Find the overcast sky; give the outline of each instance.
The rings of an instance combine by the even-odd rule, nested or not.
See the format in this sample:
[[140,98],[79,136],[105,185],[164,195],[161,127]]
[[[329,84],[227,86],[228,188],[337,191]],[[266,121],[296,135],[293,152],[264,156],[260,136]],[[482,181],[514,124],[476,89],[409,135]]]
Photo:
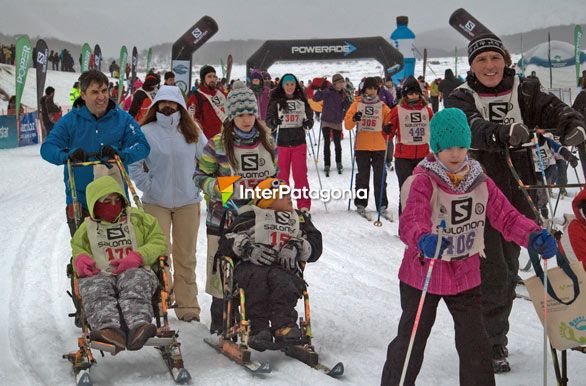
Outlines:
[[334,37],[351,37],[379,35],[387,38],[394,29],[396,16],[405,15],[409,17],[409,25],[415,33],[447,27],[450,14],[457,8],[463,7],[493,31],[499,34],[522,32],[541,27],[575,23],[586,24],[586,0],[483,0],[479,1],[435,0],[398,1],[390,0],[150,0],[0,0],[0,32],[11,34],[27,34],[32,37],[54,37],[80,44],[87,41],[92,46],[98,42],[106,55],[114,55],[122,44],[145,49],[154,44],[174,41],[203,15],[209,15],[217,21],[220,31],[211,39],[218,40],[241,39],[272,39]]

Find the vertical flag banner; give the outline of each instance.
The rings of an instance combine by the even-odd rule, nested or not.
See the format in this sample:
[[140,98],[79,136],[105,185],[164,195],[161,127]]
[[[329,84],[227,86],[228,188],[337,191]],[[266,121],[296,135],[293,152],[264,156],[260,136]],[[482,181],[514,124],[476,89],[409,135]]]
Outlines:
[[129,88],[129,90],[132,90],[132,88],[136,79],[136,75],[138,60],[138,52],[136,46],[134,46],[132,51],[131,68],[131,80]]
[[547,61],[549,64],[549,88],[553,88],[553,70],[551,67],[551,36],[549,32],[547,34]]
[[94,60],[95,68],[99,71],[101,71],[102,58],[102,54],[100,46],[97,44],[96,43],[94,50]]
[[120,66],[119,76],[118,89],[117,103],[119,104],[122,96],[124,79],[125,73],[124,69],[126,68],[128,58],[128,54],[126,46],[122,46],[120,52],[119,66]]
[[455,47],[454,52],[454,62],[455,60],[454,68],[454,74],[456,78],[458,73],[457,71],[458,57],[458,49],[459,48]]
[[15,60],[16,70],[16,107],[16,120],[19,121],[19,116],[20,104],[25,85],[29,67],[31,66],[32,58],[32,45],[28,36],[24,35],[17,39],[16,44],[16,56]]
[[35,48],[36,56],[33,63],[36,70],[36,76],[37,98],[37,108],[40,112],[41,107],[40,104],[40,100],[44,92],[44,88],[46,79],[47,68],[49,52],[48,47],[46,43],[43,39],[39,39],[36,44]]
[[82,56],[81,69],[81,73],[86,72],[89,70],[89,65],[91,52],[91,48],[88,43],[84,43],[82,47]]
[[580,60],[581,54],[580,56],[581,50],[582,40],[583,34],[581,25],[576,25],[574,31],[574,43],[575,55],[576,77],[576,81],[577,83],[580,77],[580,66],[581,68]]
[[152,48],[149,48],[147,55],[147,57],[146,72],[148,73],[152,67]]
[[226,73],[227,84],[229,84],[231,76],[232,66],[233,62],[233,58],[231,54],[229,54],[227,58]]

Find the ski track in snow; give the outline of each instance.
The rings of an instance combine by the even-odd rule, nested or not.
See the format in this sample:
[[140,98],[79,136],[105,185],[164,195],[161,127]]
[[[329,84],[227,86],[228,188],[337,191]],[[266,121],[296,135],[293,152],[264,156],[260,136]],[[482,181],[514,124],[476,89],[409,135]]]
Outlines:
[[[312,214],[314,222],[323,235],[324,253],[318,262],[309,265],[306,274],[309,290],[314,344],[322,362],[328,366],[343,361],[346,371],[341,381],[330,378],[279,352],[252,353],[254,359],[271,361],[272,374],[254,376],[205,344],[202,339],[208,336],[210,297],[204,293],[206,241],[205,232],[205,208],[202,208],[197,248],[197,281],[200,291],[201,323],[182,323],[170,312],[170,325],[178,331],[186,368],[190,371],[195,385],[379,385],[388,343],[394,338],[401,310],[397,275],[404,247],[396,236],[398,225],[398,186],[395,172],[387,175],[389,205],[396,218],[394,224],[382,219],[383,226],[378,228],[347,208],[348,200],[330,201],[327,213],[321,201],[312,201]],[[48,164],[39,157],[39,145],[0,151],[0,204],[2,259],[3,265],[0,271],[0,304],[5,311],[0,316],[0,348],[0,385],[73,385],[74,381],[70,363],[60,357],[77,348],[76,340],[81,332],[67,315],[75,309],[66,291],[70,289],[65,269],[70,257],[69,234],[64,215],[63,167]],[[497,386],[542,385],[542,328],[532,304],[524,299],[514,301],[509,338],[511,373],[496,376]],[[93,352],[98,363],[91,368],[94,385],[174,385],[158,351],[149,347],[138,352],[123,352],[114,357]],[[445,306],[440,303],[435,324],[427,346],[417,385],[449,386],[458,384],[458,358],[454,344],[453,321]],[[348,188],[352,165],[347,131],[342,146],[344,172],[340,175],[333,171],[328,179],[323,175],[323,138],[320,144],[317,165],[324,188]],[[301,79],[336,72],[344,64],[325,62],[318,65],[305,63],[275,64],[270,73],[277,76],[286,70],[299,74]],[[67,104],[67,96],[76,74],[49,71],[47,84],[56,87],[58,104]],[[581,353],[568,352],[570,385],[581,381],[585,358]],[[346,73],[355,83],[367,67],[375,71],[376,62],[351,62]],[[311,187],[318,187],[315,162],[310,150],[308,158],[308,174]],[[562,199],[558,213],[571,212],[571,199]],[[34,100],[34,86],[26,89],[23,101]],[[548,382],[552,386],[556,381],[549,357]],[[234,75],[242,77],[244,66],[235,65]],[[0,86],[9,85],[10,80],[0,74]],[[375,197],[371,194],[368,210],[373,211]],[[435,71],[442,72],[453,62],[445,60],[445,66]],[[575,174],[568,170],[569,182],[575,182]],[[314,134],[319,137],[319,122],[315,123]],[[34,85],[34,71],[29,76],[29,85]],[[528,260],[525,251],[521,258],[522,265]],[[303,313],[301,300],[296,310]]]

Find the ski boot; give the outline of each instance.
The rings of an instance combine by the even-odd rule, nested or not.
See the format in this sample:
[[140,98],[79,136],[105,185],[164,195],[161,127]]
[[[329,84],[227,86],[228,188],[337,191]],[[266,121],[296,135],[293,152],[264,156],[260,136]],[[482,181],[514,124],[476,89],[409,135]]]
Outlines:
[[498,345],[493,345],[492,349],[493,355],[492,359],[493,365],[493,369],[494,373],[502,373],[511,371],[510,365],[507,359],[508,355],[508,350],[505,345],[500,345],[496,344]]
[[325,176],[328,177],[329,177],[330,167],[329,165],[325,165],[324,168]]
[[338,174],[342,174],[343,166],[341,162],[338,162],[337,164],[337,168]]
[[248,340],[248,346],[253,349],[261,352],[266,350],[268,346],[269,347],[273,345],[273,337],[269,329],[264,329],[252,335],[251,334]]
[[301,338],[301,331],[297,325],[293,325],[289,326],[285,326],[278,329],[274,332],[275,342],[286,342],[284,343],[293,342],[298,342]]

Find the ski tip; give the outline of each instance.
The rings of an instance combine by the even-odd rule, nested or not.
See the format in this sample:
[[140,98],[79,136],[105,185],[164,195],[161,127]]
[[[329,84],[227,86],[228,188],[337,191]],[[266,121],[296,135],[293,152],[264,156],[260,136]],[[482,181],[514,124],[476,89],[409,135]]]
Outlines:
[[270,373],[272,370],[270,363],[271,362],[261,362],[260,367],[254,372],[257,373]]
[[77,385],[78,386],[92,386],[93,384],[89,372],[85,371],[83,373],[78,376]]
[[179,384],[183,384],[188,383],[191,379],[192,378],[190,374],[185,368],[180,368],[182,369],[173,369],[178,371],[173,371],[173,373],[175,383]]
[[327,375],[331,376],[332,377],[339,377],[343,375],[344,373],[344,366],[342,362],[338,362],[336,365],[331,368]]

